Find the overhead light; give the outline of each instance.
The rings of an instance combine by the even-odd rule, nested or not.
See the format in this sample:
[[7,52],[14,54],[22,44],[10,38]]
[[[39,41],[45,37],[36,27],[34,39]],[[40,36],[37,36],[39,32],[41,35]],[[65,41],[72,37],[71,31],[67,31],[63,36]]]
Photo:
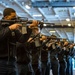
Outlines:
[[29,5],[25,5],[26,8],[29,9],[30,9],[30,6]]
[[8,7],[10,6],[5,6]]
[[52,33],[55,33],[55,31],[53,30],[49,31]]
[[68,18],[65,20],[69,22],[71,20]]
[[71,24],[68,24],[68,26],[71,26]]
[[40,22],[45,22],[43,20]]
[[75,6],[72,8],[75,9]]
[[48,26],[45,24],[43,24],[43,26]]
[[55,15],[55,17],[59,17],[59,15]]
[[43,15],[39,14],[37,15],[32,15],[35,17],[41,17]]

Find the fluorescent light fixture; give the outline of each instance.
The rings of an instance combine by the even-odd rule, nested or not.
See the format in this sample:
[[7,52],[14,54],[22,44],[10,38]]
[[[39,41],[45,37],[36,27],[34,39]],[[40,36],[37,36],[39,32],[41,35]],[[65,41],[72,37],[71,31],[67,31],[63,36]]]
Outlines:
[[75,9],[75,6],[72,8]]
[[71,24],[68,24],[68,26],[71,26]]
[[55,33],[55,31],[53,30],[49,31],[52,33]]
[[41,17],[43,15],[39,14],[37,15],[32,15],[35,17]]
[[59,15],[55,15],[55,17],[59,17]]
[[48,25],[44,24],[42,25],[46,26]]
[[29,9],[30,9],[30,6],[29,5],[25,5],[26,8]]
[[68,18],[65,20],[69,22],[71,20]]
[[6,7],[10,7],[7,5],[6,3]]

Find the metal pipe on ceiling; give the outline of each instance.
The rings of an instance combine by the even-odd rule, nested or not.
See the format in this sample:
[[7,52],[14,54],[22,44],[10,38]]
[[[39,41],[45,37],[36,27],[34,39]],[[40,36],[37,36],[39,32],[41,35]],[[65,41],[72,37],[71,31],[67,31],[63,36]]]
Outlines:
[[33,8],[34,7],[43,7],[41,8],[46,7],[50,7],[48,6],[57,7],[74,7],[75,5],[75,1],[70,2],[69,0],[69,2],[61,1],[55,2],[43,1],[34,1],[36,2],[31,2]]

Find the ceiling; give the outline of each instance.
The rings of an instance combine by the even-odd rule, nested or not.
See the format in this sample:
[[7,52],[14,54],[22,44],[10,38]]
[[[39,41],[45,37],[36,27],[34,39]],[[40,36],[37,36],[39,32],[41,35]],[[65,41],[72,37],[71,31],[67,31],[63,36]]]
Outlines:
[[[46,27],[42,28],[41,33],[49,36],[53,34],[57,36],[57,37],[64,38],[65,38],[70,41],[75,42],[74,40],[75,40],[74,38],[75,34],[74,28],[75,26],[75,8],[73,8],[75,5],[75,0],[0,0],[0,19],[2,18],[3,10],[8,7],[14,8],[16,11],[18,16],[22,17],[26,17],[30,20],[36,19],[37,20],[44,21],[48,27]],[[31,8],[30,9],[26,8],[26,4],[27,5]],[[66,21],[67,18],[69,18],[69,21]],[[68,24],[71,24],[71,26],[68,26]],[[66,26],[68,27],[63,27]],[[49,32],[52,31],[54,32]],[[47,24],[48,23],[50,24]],[[59,26],[61,27],[58,27]]]

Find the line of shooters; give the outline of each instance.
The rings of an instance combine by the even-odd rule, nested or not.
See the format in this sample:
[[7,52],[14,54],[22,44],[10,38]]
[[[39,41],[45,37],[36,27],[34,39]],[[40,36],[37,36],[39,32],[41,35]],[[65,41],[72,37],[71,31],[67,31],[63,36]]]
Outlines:
[[[72,61],[72,57],[74,57],[74,44],[69,43],[66,41],[62,41],[61,43],[60,39],[56,39],[58,38],[54,35],[53,35],[49,37],[47,37],[43,35],[40,38],[40,33],[38,27],[39,22],[34,20],[32,22],[29,26],[26,26],[26,29],[24,28],[20,22],[19,23],[15,22],[12,21],[15,20],[16,20],[17,16],[16,11],[12,8],[5,8],[3,12],[3,15],[2,20],[5,21],[6,19],[6,22],[1,22],[0,20],[0,75],[50,75],[50,70],[52,70],[53,75],[73,75]],[[22,27],[22,31],[24,31],[22,35],[21,30],[19,32],[19,28]]]
[[23,44],[19,43],[17,43],[17,60],[19,72],[20,75],[48,75],[52,74],[50,72],[51,72],[50,70],[52,70],[52,72],[53,75],[73,75],[73,69],[72,58],[74,58],[75,53],[74,48],[75,44],[73,43],[68,42],[66,39],[63,39],[61,42],[61,39],[54,35],[48,36],[43,35],[39,32],[39,28],[37,27],[32,27],[32,33],[30,37],[27,42]]

